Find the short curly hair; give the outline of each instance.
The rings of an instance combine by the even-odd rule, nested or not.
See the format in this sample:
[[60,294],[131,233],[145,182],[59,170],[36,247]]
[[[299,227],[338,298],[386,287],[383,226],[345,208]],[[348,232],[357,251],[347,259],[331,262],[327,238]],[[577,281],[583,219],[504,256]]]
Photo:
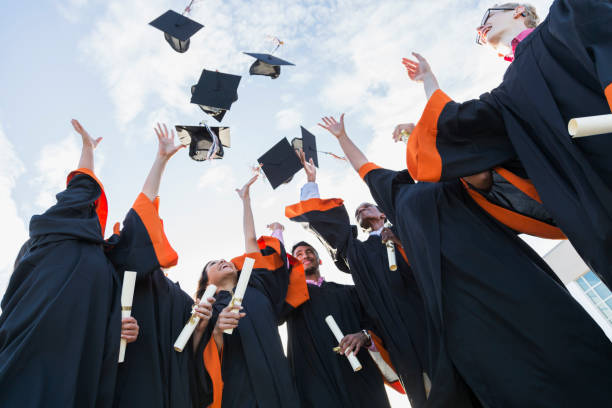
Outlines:
[[535,28],[539,23],[539,18],[537,14],[536,9],[533,5],[527,3],[509,2],[504,4],[495,5],[495,7],[502,7],[515,8],[521,6],[525,8],[525,18],[524,23],[527,28]]

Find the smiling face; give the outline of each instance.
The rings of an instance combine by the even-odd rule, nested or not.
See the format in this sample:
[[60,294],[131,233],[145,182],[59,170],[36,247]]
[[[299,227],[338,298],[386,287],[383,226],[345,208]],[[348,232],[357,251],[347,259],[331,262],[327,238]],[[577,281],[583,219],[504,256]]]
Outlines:
[[222,260],[218,260],[212,261],[207,265],[206,271],[208,276],[208,282],[220,286],[220,282],[225,282],[229,280],[236,282],[237,280],[237,269],[233,263],[220,259]]
[[317,253],[314,248],[308,245],[300,245],[295,248],[293,252],[293,256],[299,260],[304,266],[305,274],[308,275],[316,274],[319,270],[320,260]]
[[373,220],[385,220],[385,215],[380,211],[376,205],[370,203],[364,202],[358,206],[355,212],[355,217],[358,224],[363,228],[370,228]]
[[515,28],[515,14],[514,10],[491,10],[488,17],[484,23],[477,28],[477,30],[481,35],[481,41],[483,44],[487,44],[495,48],[499,43],[505,33]]

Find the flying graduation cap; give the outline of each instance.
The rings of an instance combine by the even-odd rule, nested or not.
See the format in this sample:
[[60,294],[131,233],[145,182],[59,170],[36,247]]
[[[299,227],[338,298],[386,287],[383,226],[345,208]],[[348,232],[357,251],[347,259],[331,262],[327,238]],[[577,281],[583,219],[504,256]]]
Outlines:
[[190,42],[190,37],[192,36],[203,27],[203,25],[171,10],[168,11],[149,23],[152,26],[164,32],[164,36],[166,40],[174,50],[180,53],[184,53],[188,50]]
[[248,55],[256,59],[256,60],[251,66],[249,70],[249,75],[259,75],[268,76],[275,80],[280,74],[280,67],[283,65],[289,65],[294,66],[294,64],[269,54],[250,53],[244,52],[244,54]]
[[237,88],[241,79],[241,76],[213,71],[209,71],[204,69],[197,84],[191,87],[191,103],[199,105],[202,110],[213,117],[219,122],[221,122],[225,114],[230,108],[233,102],[238,100]]
[[302,126],[301,127],[302,138],[293,138],[291,142],[292,147],[296,150],[302,150],[305,154],[305,160],[308,161],[312,158],[315,166],[319,168],[318,160],[316,140],[315,136],[307,130]]
[[269,150],[258,159],[263,171],[270,183],[273,189],[275,189],[282,184],[290,182],[293,176],[303,167],[294,149],[289,143],[287,139],[283,138]]
[[230,147],[230,131],[229,127],[210,127],[206,125],[202,126],[189,126],[177,125],[175,127],[179,141],[183,145],[189,146],[189,156],[196,161],[203,161],[217,158],[221,159],[224,155],[223,147]]

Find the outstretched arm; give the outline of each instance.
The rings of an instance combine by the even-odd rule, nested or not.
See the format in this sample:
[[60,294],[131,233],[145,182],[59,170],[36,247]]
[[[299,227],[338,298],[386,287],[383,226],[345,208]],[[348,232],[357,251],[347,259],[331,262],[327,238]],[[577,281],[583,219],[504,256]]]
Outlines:
[[95,149],[102,139],[102,137],[95,139],[92,138],[76,119],[72,119],[71,123],[74,129],[81,135],[82,139],[82,150],[78,166],[78,168],[85,168],[94,171],[94,151]]
[[163,126],[163,130],[161,125],[157,124],[157,128],[154,129],[159,142],[157,155],[152,167],[145,181],[142,191],[152,202],[157,197],[162,176],[168,161],[179,149],[186,147],[181,144],[174,146],[174,139],[175,135],[173,130],[169,133],[165,123]]
[[419,54],[413,52],[416,61],[403,57],[402,62],[406,68],[410,79],[414,81],[423,83],[426,96],[428,100],[437,89],[439,89],[439,84],[426,59]]
[[319,123],[318,125],[329,131],[333,135],[337,138],[340,145],[344,153],[357,173],[361,167],[369,161],[363,153],[353,142],[347,135],[344,126],[344,112],[340,117],[340,122],[338,122],[332,117],[327,117],[321,118],[325,125]]
[[250,187],[257,179],[259,175],[256,175],[248,181],[241,189],[235,189],[243,203],[243,227],[245,243],[245,249],[246,253],[259,252],[259,247],[257,242],[257,238],[255,230],[254,219],[251,206],[250,195]]

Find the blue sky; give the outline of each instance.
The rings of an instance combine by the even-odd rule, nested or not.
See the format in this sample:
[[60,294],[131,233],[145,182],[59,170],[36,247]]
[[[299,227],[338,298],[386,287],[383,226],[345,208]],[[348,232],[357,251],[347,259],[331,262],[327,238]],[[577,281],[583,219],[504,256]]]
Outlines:
[[[193,292],[202,266],[208,259],[229,258],[242,252],[241,204],[233,190],[249,178],[251,164],[282,137],[299,137],[300,124],[314,132],[321,150],[340,152],[336,141],[316,124],[321,116],[346,112],[347,131],[370,158],[381,166],[397,169],[404,168],[404,145],[393,144],[390,136],[395,124],[418,120],[426,101],[421,85],[410,82],[399,60],[415,50],[427,57],[444,90],[458,101],[476,97],[499,83],[507,64],[491,51],[474,43],[475,29],[489,1],[278,1],[204,0],[195,3],[191,17],[206,26],[193,37],[188,53],[176,54],[148,22],[169,9],[181,12],[187,0],[50,0],[38,2],[4,2],[0,16],[0,35],[4,40],[0,79],[0,215],[5,230],[0,243],[0,294],[7,284],[15,254],[27,235],[28,219],[54,202],[54,194],[62,189],[66,174],[77,165],[81,140],[70,127],[70,119],[77,118],[94,137],[105,137],[96,153],[96,170],[106,189],[110,208],[109,225],[122,219],[137,195],[155,155],[156,142],[152,128],[157,123],[192,125],[208,118],[190,101],[189,87],[196,82],[203,68],[243,75],[238,92],[239,98],[222,123],[231,128],[232,144],[223,160],[207,163],[193,162],[184,150],[170,162],[161,187],[161,212],[170,241],[179,254],[179,265],[168,272],[170,277],[179,280],[185,291]],[[258,181],[252,191],[257,230],[262,235],[268,222],[278,220],[285,224],[288,244],[302,239],[317,242],[313,236],[284,218],[283,206],[296,202],[305,177],[301,171],[290,184],[273,191],[267,182]],[[319,180],[322,197],[344,197],[350,213],[361,201],[372,200],[363,183],[346,163],[323,156],[320,160]],[[286,43],[275,54],[297,65],[284,68],[278,80],[247,75],[252,60],[241,51],[264,52],[272,47],[266,36],[277,36]],[[349,283],[351,278],[335,270],[326,253],[322,273],[329,279]],[[529,239],[541,254],[554,243]],[[532,1],[544,18],[551,1]]]

